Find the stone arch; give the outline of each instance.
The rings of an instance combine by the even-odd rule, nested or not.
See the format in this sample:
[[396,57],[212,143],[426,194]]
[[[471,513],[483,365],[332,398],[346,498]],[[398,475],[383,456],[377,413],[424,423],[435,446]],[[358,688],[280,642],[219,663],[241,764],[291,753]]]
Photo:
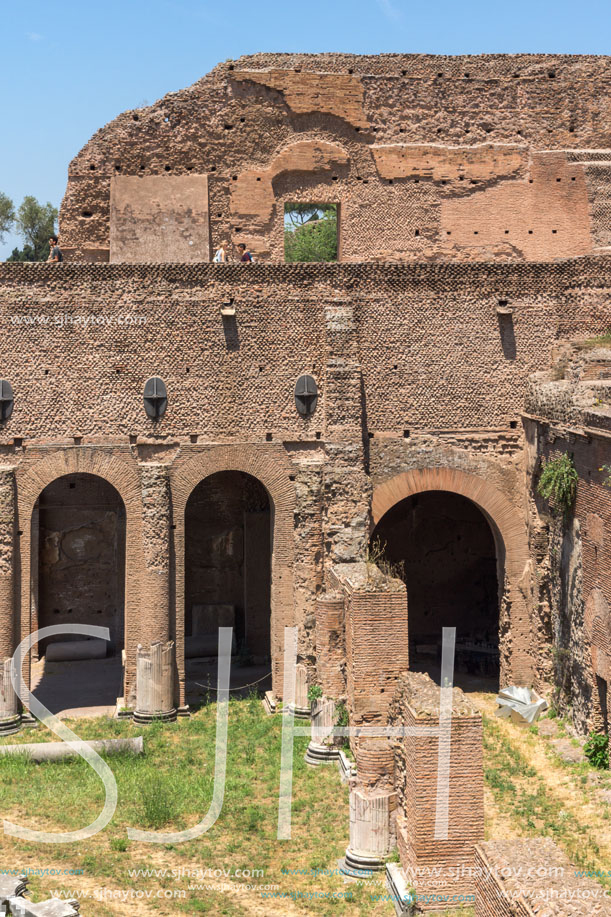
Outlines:
[[[374,527],[391,507],[410,496],[427,491],[446,491],[462,495],[471,501],[483,512],[493,532],[497,549],[499,587],[503,592],[501,608],[501,682],[506,683],[531,684],[534,672],[531,652],[530,577],[530,558],[526,525],[517,508],[492,484],[479,476],[453,468],[438,467],[412,470],[397,475],[374,488],[372,503],[372,521]],[[503,605],[507,608],[505,621]]]
[[[21,576],[19,614],[19,631],[21,641],[36,627],[37,615],[36,611],[38,580],[38,570],[33,568],[38,556],[33,556],[33,547],[37,550],[37,521],[34,517],[35,504],[45,487],[59,478],[73,474],[90,474],[103,479],[113,486],[123,500],[126,516],[125,573],[125,655],[124,688],[126,698],[131,685],[135,685],[135,663],[141,614],[142,522],[140,487],[136,470],[126,461],[93,449],[77,447],[55,452],[39,461],[22,474],[17,473],[17,501],[19,526],[22,532],[19,549],[19,561]],[[24,668],[29,682],[29,659]]]
[[241,471],[255,478],[265,487],[270,501],[273,531],[272,551],[271,614],[272,683],[275,696],[282,697],[282,667],[285,626],[293,625],[293,571],[294,543],[293,539],[295,495],[290,460],[279,450],[260,449],[252,446],[220,446],[191,458],[174,474],[172,482],[176,553],[176,608],[174,624],[180,691],[180,703],[184,705],[184,652],[185,546],[185,515],[188,499],[199,483],[217,472],[230,471]]
[[596,587],[591,590],[585,605],[585,630],[586,638],[589,644],[592,670],[592,679],[594,683],[592,711],[592,721],[595,728],[608,728],[610,711],[609,684],[611,677],[611,610],[604,594],[600,588]]

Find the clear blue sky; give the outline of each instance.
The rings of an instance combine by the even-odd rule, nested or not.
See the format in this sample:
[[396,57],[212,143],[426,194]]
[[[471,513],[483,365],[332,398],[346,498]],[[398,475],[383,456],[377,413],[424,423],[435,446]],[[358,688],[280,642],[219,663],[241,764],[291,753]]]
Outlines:
[[[97,129],[119,113],[194,83],[220,61],[259,51],[315,52],[336,51],[360,53],[417,52],[449,54],[539,52],[611,54],[611,20],[608,0],[555,0],[351,0],[145,0],[106,0],[102,2],[47,0],[0,0],[1,22],[2,139],[0,145],[0,188],[18,204],[26,193],[59,206],[70,160]],[[0,259],[4,259],[18,240],[12,238],[0,247]]]

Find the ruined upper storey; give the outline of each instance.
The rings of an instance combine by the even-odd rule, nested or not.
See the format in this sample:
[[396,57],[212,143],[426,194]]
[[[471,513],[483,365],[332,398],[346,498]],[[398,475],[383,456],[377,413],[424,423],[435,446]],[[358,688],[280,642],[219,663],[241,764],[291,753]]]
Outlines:
[[611,246],[611,70],[608,57],[531,55],[449,57],[422,55],[260,55],[224,62],[190,88],[170,94],[148,108],[125,112],[97,133],[72,162],[60,217],[61,243],[68,260],[105,261],[207,261],[221,240],[245,241],[259,260],[284,261],[284,204],[296,202],[336,203],[339,211],[339,259],[347,262],[430,260],[554,260],[582,255]]

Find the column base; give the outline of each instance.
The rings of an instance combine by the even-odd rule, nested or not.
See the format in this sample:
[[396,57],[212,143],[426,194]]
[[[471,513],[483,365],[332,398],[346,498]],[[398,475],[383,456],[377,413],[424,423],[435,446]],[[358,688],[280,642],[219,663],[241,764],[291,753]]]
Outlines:
[[116,708],[115,712],[114,717],[118,719],[131,719],[133,715],[133,710],[128,707],[125,702],[125,698],[121,697],[116,699]]
[[21,723],[23,727],[34,728],[38,727],[39,723],[38,719],[32,715],[30,711],[24,710],[21,715]]
[[264,698],[262,702],[265,710],[268,715],[274,715],[277,711],[277,701],[274,696],[272,691],[266,691]]
[[160,713],[141,713],[136,710],[133,714],[133,722],[142,725],[149,725],[155,722],[162,722],[166,723],[175,722],[177,718],[177,709],[172,709],[171,711]]
[[339,747],[320,744],[310,741],[305,757],[305,762],[311,766],[317,766],[322,764],[331,763],[339,759]]
[[310,720],[311,716],[311,712],[310,707],[301,707],[294,704],[289,704],[288,707],[289,710],[296,719],[305,719]]
[[337,761],[340,777],[342,783],[348,783],[352,777],[356,777],[357,773],[356,766],[350,760],[343,749],[339,749]]
[[345,875],[355,879],[371,877],[373,874],[384,870],[386,866],[385,859],[355,851],[348,847],[344,858],[338,861],[340,872]]
[[395,909],[397,917],[411,917],[416,913],[415,906],[416,893],[413,888],[409,888],[404,874],[398,863],[390,863],[386,865],[386,887]]
[[15,734],[21,730],[22,722],[22,718],[21,714],[16,714],[15,716],[0,719],[0,736],[5,736]]

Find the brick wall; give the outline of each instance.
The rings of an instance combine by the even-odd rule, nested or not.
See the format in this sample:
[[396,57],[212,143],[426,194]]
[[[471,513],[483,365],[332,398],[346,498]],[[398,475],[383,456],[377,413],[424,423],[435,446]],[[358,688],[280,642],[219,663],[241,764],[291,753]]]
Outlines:
[[[534,497],[531,506],[531,540],[538,557],[547,640],[553,640],[558,650],[556,678],[564,684],[559,703],[571,712],[576,726],[582,733],[591,728],[607,731],[610,711],[608,686],[611,681],[611,646],[609,642],[611,595],[610,579],[611,555],[608,534],[611,523],[611,489],[605,483],[608,476],[602,467],[611,463],[610,439],[611,414],[608,378],[611,367],[609,351],[603,348],[559,348],[558,361],[551,372],[538,374],[531,382],[527,396],[527,466]],[[577,495],[573,513],[567,521],[554,516],[547,503],[535,494],[541,463],[564,454],[572,456],[578,475]]]
[[575,867],[550,838],[533,838],[521,840],[493,840],[476,846],[475,873],[475,888],[476,894],[475,917],[606,917],[611,914],[611,903],[604,896],[604,888],[592,879],[576,875]]
[[[438,736],[410,735],[391,739],[395,757],[395,776],[398,799],[397,838],[402,865],[410,880],[417,875],[416,888],[421,906],[426,908],[425,895],[467,895],[473,892],[473,870],[476,844],[484,838],[484,807],[482,725],[481,714],[475,710],[460,689],[453,690],[450,738],[449,789],[447,839],[435,839],[437,810],[439,740]],[[440,690],[426,674],[407,672],[398,681],[389,714],[389,724],[397,726],[440,729]]]
[[[223,240],[246,241],[260,259],[283,260],[283,208],[286,201],[339,202],[341,218],[341,259],[351,261],[556,259],[585,253],[606,244],[605,220],[611,139],[608,127],[611,90],[607,57],[532,55],[449,57],[422,55],[384,55],[378,56],[261,54],[223,63],[191,87],[170,94],[149,107],[126,112],[96,133],[70,165],[68,184],[61,211],[61,244],[71,260],[138,260],[143,254],[123,242],[133,231],[111,189],[114,181],[155,182],[155,192],[139,211],[143,228],[149,225],[160,199],[171,218],[172,240],[154,248],[155,238],[145,243],[150,260],[190,260],[196,246],[202,259]],[[185,200],[176,180],[196,185],[208,181],[209,229],[199,190]],[[188,249],[188,208],[198,210],[201,232]]]

